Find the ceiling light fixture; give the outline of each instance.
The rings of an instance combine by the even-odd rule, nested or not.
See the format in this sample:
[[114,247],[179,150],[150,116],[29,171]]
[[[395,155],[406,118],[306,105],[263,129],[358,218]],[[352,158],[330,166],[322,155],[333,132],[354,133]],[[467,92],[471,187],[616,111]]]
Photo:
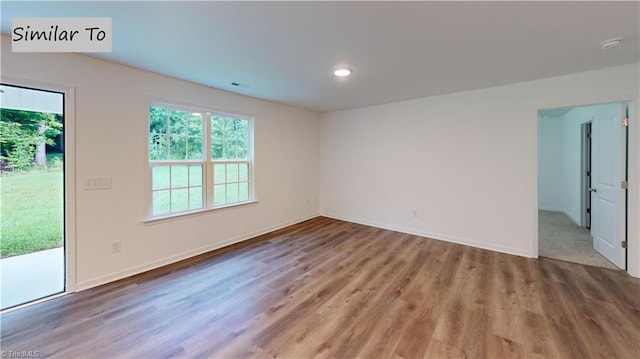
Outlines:
[[335,76],[340,77],[344,77],[349,76],[352,72],[352,70],[347,68],[339,68],[341,69],[337,69],[333,72]]
[[600,45],[601,49],[605,50],[613,48],[617,46],[621,43],[623,39],[620,37],[615,37],[617,38],[612,38],[601,42]]

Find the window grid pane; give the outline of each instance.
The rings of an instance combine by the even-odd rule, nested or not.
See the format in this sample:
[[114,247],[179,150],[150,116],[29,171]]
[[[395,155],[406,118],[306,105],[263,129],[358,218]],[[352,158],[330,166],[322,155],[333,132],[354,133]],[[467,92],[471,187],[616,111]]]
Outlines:
[[240,182],[239,185],[239,201],[245,201],[249,200],[248,182]]
[[248,163],[242,163],[240,164],[239,165],[239,171],[238,175],[239,179],[240,182],[244,182],[248,181]]
[[213,165],[214,171],[214,206],[224,205],[247,201],[249,200],[249,176],[248,172],[249,166],[249,162],[214,163]]
[[226,203],[226,187],[225,183],[220,185],[214,185],[214,205],[222,205]]
[[249,130],[248,121],[244,119],[216,116],[211,116],[211,140],[212,160],[219,160],[224,159],[228,160],[239,159],[246,159],[249,154],[248,148]]
[[226,166],[223,164],[214,164],[214,184],[222,184],[226,183]]
[[170,213],[170,191],[168,190],[153,191],[153,215],[160,215]]
[[185,211],[189,208],[188,197],[188,188],[181,188],[179,189],[173,189],[171,192],[171,212],[181,212]]
[[149,157],[150,161],[163,160],[203,160],[204,154],[204,140],[203,131],[204,127],[203,114],[195,112],[193,113],[185,111],[165,108],[157,106],[150,106],[149,117],[150,130],[149,151]]
[[198,186],[202,186],[203,180],[202,175],[203,177],[203,169],[201,165],[192,165],[190,166],[189,167],[189,185],[193,187]]
[[152,182],[152,186],[153,190],[167,189],[170,188],[169,173],[169,168],[165,166],[155,166],[152,170],[152,175],[153,179]]
[[189,190],[189,209],[197,209],[202,208],[203,204],[203,189],[200,185],[195,187],[190,187]]
[[204,164],[193,165],[167,164],[152,164],[152,215],[156,216],[204,208],[204,194],[202,176]]
[[182,188],[187,187],[189,182],[188,177],[188,167],[183,165],[170,165],[171,179],[171,188]]

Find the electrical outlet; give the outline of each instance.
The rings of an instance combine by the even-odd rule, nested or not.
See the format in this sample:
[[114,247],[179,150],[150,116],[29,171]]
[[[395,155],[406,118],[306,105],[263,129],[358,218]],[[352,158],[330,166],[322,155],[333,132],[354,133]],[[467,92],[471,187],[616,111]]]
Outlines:
[[311,201],[308,199],[306,201],[306,205],[309,206]]
[[111,243],[111,253],[117,253],[121,251],[121,241],[116,241]]
[[416,210],[413,211],[413,216],[414,218],[418,218],[418,211]]

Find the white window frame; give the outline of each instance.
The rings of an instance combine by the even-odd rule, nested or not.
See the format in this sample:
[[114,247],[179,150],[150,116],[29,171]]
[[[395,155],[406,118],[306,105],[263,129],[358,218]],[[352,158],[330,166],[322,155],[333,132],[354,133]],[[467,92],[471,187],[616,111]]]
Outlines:
[[[148,196],[147,206],[148,210],[146,222],[178,217],[214,210],[245,205],[257,202],[255,191],[255,181],[254,170],[255,166],[254,153],[254,120],[253,116],[232,113],[206,109],[200,107],[180,105],[163,101],[149,100],[147,104],[147,135],[146,148]],[[187,112],[197,112],[203,114],[203,144],[204,148],[202,160],[150,160],[149,136],[151,136],[149,129],[150,107],[158,107]],[[182,165],[203,165],[203,178],[202,182],[203,194],[203,208],[182,211],[165,213],[158,215],[153,215],[153,165],[169,166]],[[212,159],[211,142],[211,120],[213,116],[232,118],[247,121],[248,134],[247,153],[247,158],[239,159],[226,159],[216,160]],[[234,163],[242,164],[246,163],[248,167],[247,179],[248,185],[248,200],[214,205],[214,164],[232,164]],[[234,182],[225,182],[225,184]]]

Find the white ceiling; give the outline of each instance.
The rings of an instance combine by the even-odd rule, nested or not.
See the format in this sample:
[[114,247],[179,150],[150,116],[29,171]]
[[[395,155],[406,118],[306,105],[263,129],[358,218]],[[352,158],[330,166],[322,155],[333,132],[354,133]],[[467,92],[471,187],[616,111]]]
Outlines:
[[[19,2],[1,1],[2,33],[10,34],[11,17],[59,16],[113,17],[113,52],[94,56],[226,90],[322,112],[351,108],[511,83],[631,63],[639,61],[639,2],[284,2]],[[353,68],[353,75],[346,79],[333,78],[331,71],[339,63]],[[618,35],[625,39],[620,47],[604,51],[597,45],[604,40]],[[248,88],[233,87],[230,82],[248,84]]]

